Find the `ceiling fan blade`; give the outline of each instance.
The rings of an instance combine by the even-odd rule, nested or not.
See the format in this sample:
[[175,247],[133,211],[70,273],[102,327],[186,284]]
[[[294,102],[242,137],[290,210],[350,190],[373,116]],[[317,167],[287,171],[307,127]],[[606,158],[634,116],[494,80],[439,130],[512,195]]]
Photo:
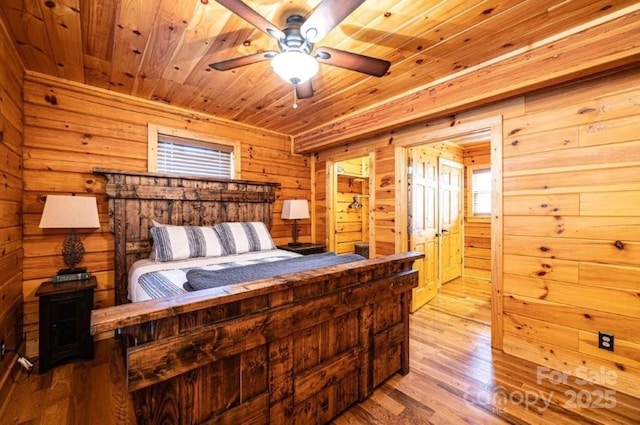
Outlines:
[[327,47],[321,47],[316,50],[315,57],[319,62],[346,69],[359,72],[378,77],[384,76],[387,72],[391,64],[389,61],[384,60]]
[[298,99],[302,99],[309,98],[313,96],[314,92],[312,81],[311,79],[310,79],[303,83],[301,83],[296,85],[296,96]]
[[285,35],[282,31],[265,18],[259,14],[240,0],[215,0],[221,5],[240,17],[260,30],[270,35],[279,40],[284,39]]
[[279,53],[275,51],[267,51],[263,52],[222,61],[210,64],[209,66],[214,69],[221,71],[225,71],[248,65],[271,59]]
[[318,42],[322,38],[366,0],[324,0],[313,12],[303,24],[301,27],[301,33],[309,42],[314,43]]

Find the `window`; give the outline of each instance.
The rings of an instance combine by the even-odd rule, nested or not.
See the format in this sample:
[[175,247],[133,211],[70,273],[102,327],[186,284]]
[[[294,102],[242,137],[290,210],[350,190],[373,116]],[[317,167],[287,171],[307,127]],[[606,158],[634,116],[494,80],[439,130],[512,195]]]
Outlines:
[[468,187],[467,191],[468,199],[468,218],[473,219],[490,219],[492,199],[491,189],[492,183],[491,168],[487,165],[475,165],[467,167],[468,179]]
[[172,129],[149,125],[149,156],[148,165],[149,171],[171,174],[201,176],[215,178],[239,178],[239,143],[217,140],[210,136],[182,130]]
[[218,145],[213,145],[205,147],[194,144],[192,140],[179,138],[163,135],[159,135],[157,149],[157,171],[162,173],[184,175],[193,175],[217,178],[233,178],[234,174],[233,163],[233,147]]

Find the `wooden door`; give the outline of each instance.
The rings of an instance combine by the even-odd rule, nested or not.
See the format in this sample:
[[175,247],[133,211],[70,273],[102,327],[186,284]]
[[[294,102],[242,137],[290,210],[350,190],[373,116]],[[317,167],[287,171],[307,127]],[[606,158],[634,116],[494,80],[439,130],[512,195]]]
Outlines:
[[412,305],[413,312],[435,297],[440,283],[439,275],[438,218],[438,158],[423,148],[418,147],[410,149],[411,167],[412,172],[409,177],[410,203],[409,216],[410,230],[409,234],[410,244],[409,250],[425,253],[425,258],[414,262],[414,268],[419,270],[419,286],[413,290]]
[[439,176],[439,198],[440,238],[441,282],[447,282],[461,276],[463,271],[463,237],[462,226],[463,164],[440,158],[438,166]]

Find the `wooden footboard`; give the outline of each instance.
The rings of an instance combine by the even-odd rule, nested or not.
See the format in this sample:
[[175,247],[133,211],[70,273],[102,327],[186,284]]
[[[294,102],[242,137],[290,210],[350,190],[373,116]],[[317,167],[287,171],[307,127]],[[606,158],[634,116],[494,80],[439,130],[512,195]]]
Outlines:
[[127,385],[133,397],[139,423],[150,424],[308,424],[325,423],[353,404],[367,397],[375,387],[397,372],[405,374],[409,371],[409,314],[411,291],[417,284],[417,271],[412,270],[413,261],[423,256],[419,253],[405,253],[381,258],[192,293],[182,296],[124,305],[93,311],[92,330],[95,334],[115,329],[122,340],[127,367]]

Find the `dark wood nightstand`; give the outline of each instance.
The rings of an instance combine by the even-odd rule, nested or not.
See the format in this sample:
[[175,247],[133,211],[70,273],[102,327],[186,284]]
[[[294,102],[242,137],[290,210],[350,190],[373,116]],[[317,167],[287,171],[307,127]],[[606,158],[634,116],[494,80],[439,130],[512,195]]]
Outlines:
[[299,254],[306,255],[321,253],[325,252],[326,248],[326,245],[307,243],[303,243],[297,246],[287,245],[278,245],[277,248],[279,249],[297,253]]
[[72,281],[54,284],[50,281],[43,282],[35,293],[39,298],[39,373],[47,372],[54,364],[73,358],[91,359],[93,355],[93,340],[90,333],[90,318],[93,307],[94,291],[98,281],[93,276],[86,281]]

